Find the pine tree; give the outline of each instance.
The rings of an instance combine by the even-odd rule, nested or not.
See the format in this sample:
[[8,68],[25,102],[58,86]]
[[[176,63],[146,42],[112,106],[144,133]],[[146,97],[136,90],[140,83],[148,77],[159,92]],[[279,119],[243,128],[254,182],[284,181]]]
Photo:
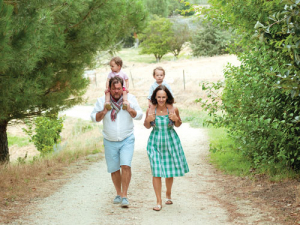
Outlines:
[[118,42],[133,31],[139,31],[144,25],[146,14],[141,0],[50,0],[20,0],[16,1],[8,0],[0,0],[0,104],[0,161],[9,161],[9,155],[6,131],[8,122],[15,119],[21,119],[38,115],[46,111],[57,111],[65,109],[81,102],[81,98],[89,82],[82,76],[85,67],[92,65],[94,57],[99,50],[104,50]]

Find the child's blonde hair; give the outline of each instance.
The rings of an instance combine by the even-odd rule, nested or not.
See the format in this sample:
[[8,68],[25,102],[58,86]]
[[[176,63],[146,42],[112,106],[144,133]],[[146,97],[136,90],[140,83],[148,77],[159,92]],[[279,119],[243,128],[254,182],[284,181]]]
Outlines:
[[156,67],[153,71],[153,78],[155,75],[155,70],[159,70],[163,71],[163,75],[165,75],[165,71],[162,67],[158,66],[160,67]]
[[117,65],[122,67],[123,63],[121,58],[117,56],[118,57],[114,57],[110,60],[110,64],[113,60],[116,64]]

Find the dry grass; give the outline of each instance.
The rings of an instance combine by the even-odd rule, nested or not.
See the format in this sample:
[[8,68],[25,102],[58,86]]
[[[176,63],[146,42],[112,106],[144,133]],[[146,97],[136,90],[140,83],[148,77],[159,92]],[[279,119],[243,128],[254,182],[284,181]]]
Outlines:
[[71,174],[75,172],[80,171],[90,162],[98,160],[102,158],[102,154],[96,154],[102,151],[103,147],[103,143],[97,126],[89,122],[71,118],[67,118],[64,122],[65,126],[62,133],[63,139],[61,146],[62,150],[53,154],[43,158],[36,156],[24,162],[16,161],[9,164],[0,165],[0,209],[0,224],[9,222],[19,217],[21,213],[20,209],[29,204],[34,199],[48,196],[52,193],[59,187],[67,181]]

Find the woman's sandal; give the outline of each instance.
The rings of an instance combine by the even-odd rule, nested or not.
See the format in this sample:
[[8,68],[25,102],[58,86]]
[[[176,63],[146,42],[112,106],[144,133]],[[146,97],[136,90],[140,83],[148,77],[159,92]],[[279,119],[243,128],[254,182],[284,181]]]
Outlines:
[[165,203],[166,205],[170,205],[174,203],[173,202],[172,199],[166,199]]
[[152,210],[156,211],[160,211],[162,208],[162,206],[160,205],[158,205],[152,208],[154,209]]

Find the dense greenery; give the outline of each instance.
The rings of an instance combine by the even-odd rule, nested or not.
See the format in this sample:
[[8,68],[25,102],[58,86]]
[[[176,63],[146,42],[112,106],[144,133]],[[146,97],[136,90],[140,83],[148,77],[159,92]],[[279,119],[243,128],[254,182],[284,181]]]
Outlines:
[[148,12],[152,15],[154,15],[162,17],[166,17],[171,16],[177,14],[182,10],[184,10],[185,14],[185,16],[189,16],[194,14],[195,13],[189,2],[187,2],[180,0],[143,0],[146,8]]
[[190,32],[187,24],[180,23],[176,20],[171,21],[170,19],[164,18],[160,18],[156,17],[155,20],[151,20],[148,26],[144,31],[142,35],[140,35],[142,42],[140,46],[142,50],[141,50],[140,54],[153,54],[158,62],[166,53],[172,52],[176,58],[182,49],[184,43],[190,39]]
[[82,96],[89,82],[82,75],[85,68],[93,65],[93,60],[98,51],[105,50],[119,41],[125,36],[134,31],[138,32],[143,28],[146,15],[142,0],[98,0],[88,1],[84,0],[68,1],[56,0],[52,1],[42,0],[32,0],[6,1],[0,0],[0,89],[0,161],[4,161],[9,159],[6,130],[7,125],[9,121],[38,115],[45,111],[57,111],[69,107],[82,101]]
[[[28,136],[30,137],[30,141],[32,141],[36,147],[39,152],[43,155],[50,153],[54,151],[53,146],[61,142],[60,134],[62,130],[63,126],[63,118],[57,118],[57,114],[52,116],[46,116],[36,117],[33,124],[29,122],[28,124],[27,122],[28,128],[29,129],[23,129]],[[34,128],[33,126],[34,123]]]
[[[255,167],[270,165],[279,168],[288,167],[296,170],[300,169],[300,153],[299,106],[300,98],[298,93],[299,71],[299,45],[300,41],[299,18],[300,1],[278,0],[273,1],[235,0],[225,1],[211,0],[212,7],[208,11],[207,18],[222,27],[232,29],[241,37],[231,49],[231,53],[241,47],[243,51],[237,53],[241,62],[241,66],[228,66],[225,72],[225,82],[223,86],[221,82],[210,86],[204,85],[203,88],[207,90],[211,98],[204,106],[213,115],[212,124],[225,127],[229,130],[230,135],[236,143],[236,151],[243,154]],[[223,102],[219,102],[215,92],[224,88],[220,97]]]
[[195,33],[192,39],[191,46],[193,53],[194,56],[211,56],[225,54],[228,52],[226,50],[232,39],[230,32],[225,30],[220,29],[219,27],[210,23],[204,23],[206,24],[201,24]]

